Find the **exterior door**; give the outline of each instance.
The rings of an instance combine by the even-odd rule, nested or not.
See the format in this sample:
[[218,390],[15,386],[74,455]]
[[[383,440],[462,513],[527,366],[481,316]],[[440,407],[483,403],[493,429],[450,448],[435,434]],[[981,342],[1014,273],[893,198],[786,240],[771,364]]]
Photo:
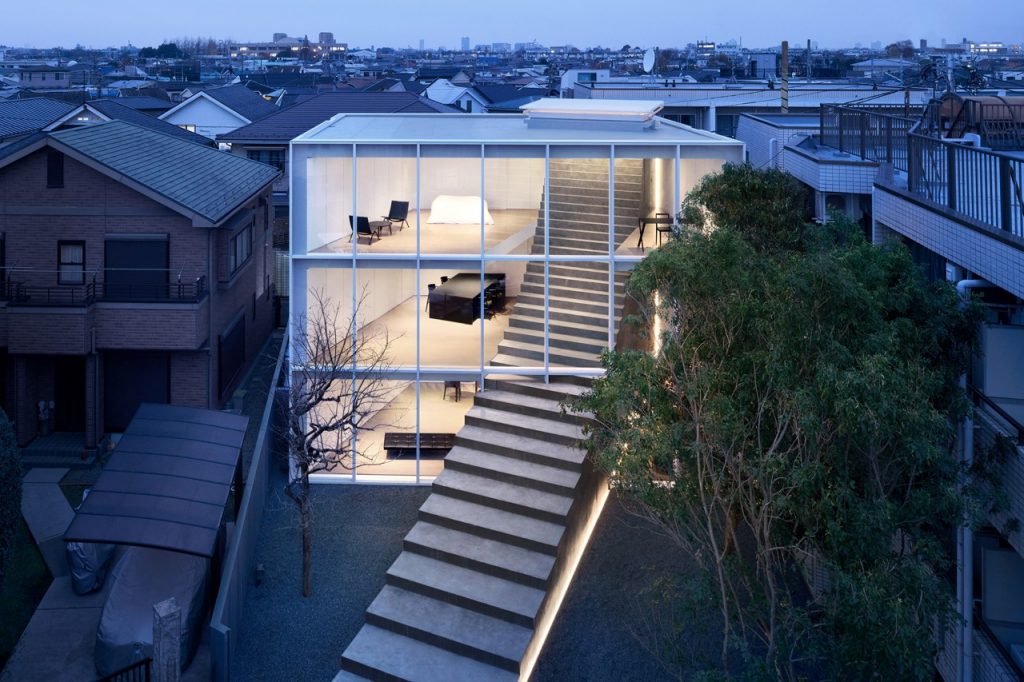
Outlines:
[[85,432],[85,403],[86,397],[85,374],[85,356],[56,356],[54,360],[54,403],[53,414],[55,430],[61,432]]

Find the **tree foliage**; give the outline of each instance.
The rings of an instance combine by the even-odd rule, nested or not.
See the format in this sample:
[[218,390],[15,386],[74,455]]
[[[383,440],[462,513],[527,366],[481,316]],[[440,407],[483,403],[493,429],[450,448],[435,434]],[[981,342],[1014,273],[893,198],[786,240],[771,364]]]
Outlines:
[[686,198],[683,232],[666,246],[650,253],[631,275],[627,288],[665,328],[655,354],[626,350],[605,355],[607,373],[573,406],[596,414],[587,447],[621,493],[643,505],[696,561],[711,585],[704,606],[719,613],[722,668],[759,672],[772,679],[866,679],[882,669],[890,679],[931,679],[935,628],[957,618],[943,575],[950,563],[942,538],[973,506],[960,489],[962,470],[952,450],[954,425],[966,407],[956,381],[966,366],[977,317],[945,283],[928,284],[903,247],[876,248],[866,242],[855,225],[839,219],[827,226],[806,226],[802,220],[803,196],[782,173],[728,165],[720,175],[707,178]]
[[12,426],[5,413],[0,408],[0,584],[3,584],[7,563],[11,555],[17,527],[21,520],[22,473],[20,463],[19,453]]

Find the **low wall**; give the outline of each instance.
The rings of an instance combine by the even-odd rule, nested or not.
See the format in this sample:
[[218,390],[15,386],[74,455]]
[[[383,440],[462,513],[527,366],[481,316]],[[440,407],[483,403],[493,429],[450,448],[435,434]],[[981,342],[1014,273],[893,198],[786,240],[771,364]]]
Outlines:
[[210,620],[209,629],[212,666],[212,679],[216,682],[225,682],[231,679],[231,659],[233,643],[233,631],[237,629],[242,621],[246,594],[251,584],[253,563],[267,496],[272,447],[274,440],[272,422],[277,386],[287,354],[288,338],[287,332],[281,345],[267,399],[265,404],[238,514],[221,573],[220,587]]

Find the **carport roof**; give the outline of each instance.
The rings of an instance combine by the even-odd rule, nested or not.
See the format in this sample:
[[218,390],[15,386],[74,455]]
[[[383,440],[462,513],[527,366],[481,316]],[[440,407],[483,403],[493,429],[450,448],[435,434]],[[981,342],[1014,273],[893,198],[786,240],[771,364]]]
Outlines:
[[213,556],[222,516],[239,460],[248,418],[218,411],[167,405],[141,404],[88,496],[80,507],[64,536],[66,541],[124,544],[158,548],[209,557]]

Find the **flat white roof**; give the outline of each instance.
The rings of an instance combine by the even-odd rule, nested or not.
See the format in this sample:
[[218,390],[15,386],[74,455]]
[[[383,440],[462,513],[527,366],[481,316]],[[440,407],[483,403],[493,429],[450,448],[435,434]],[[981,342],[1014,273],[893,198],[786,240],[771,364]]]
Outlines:
[[[629,128],[595,128],[592,118],[574,125],[572,120],[564,119],[557,125],[530,127],[527,115],[511,114],[339,114],[294,139],[294,143],[455,144],[607,144],[722,146],[743,145],[736,140],[659,118],[654,126]],[[608,102],[595,102],[597,107]]]

